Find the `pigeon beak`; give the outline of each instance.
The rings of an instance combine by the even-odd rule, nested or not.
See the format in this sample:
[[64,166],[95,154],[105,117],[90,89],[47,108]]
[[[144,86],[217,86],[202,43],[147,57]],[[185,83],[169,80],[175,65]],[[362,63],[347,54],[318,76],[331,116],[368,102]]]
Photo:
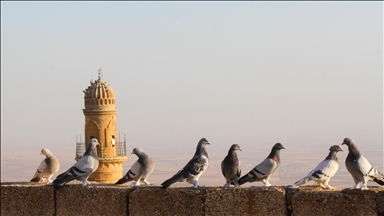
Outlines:
[[285,149],[284,145],[283,147],[282,145],[282,149]]
[[210,145],[211,144],[207,142],[206,145]]
[[43,152],[41,152],[40,155],[43,155]]
[[242,149],[240,148],[237,149],[240,151],[242,151]]
[[134,151],[132,151],[131,154],[134,154]]

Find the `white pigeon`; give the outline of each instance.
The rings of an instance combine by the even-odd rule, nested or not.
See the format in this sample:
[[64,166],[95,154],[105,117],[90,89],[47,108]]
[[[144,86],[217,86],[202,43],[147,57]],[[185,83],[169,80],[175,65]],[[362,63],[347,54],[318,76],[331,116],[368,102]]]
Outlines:
[[238,180],[240,178],[241,174],[241,164],[239,160],[236,152],[238,151],[242,151],[239,145],[237,144],[233,144],[230,148],[227,155],[221,163],[221,167],[222,173],[223,175],[226,180],[226,184],[222,185],[224,189],[230,186],[231,184],[235,186],[235,187],[239,187]]
[[191,184],[193,184],[194,188],[201,187],[198,183],[199,178],[207,168],[209,160],[207,152],[205,148],[205,146],[210,144],[207,139],[203,138],[198,142],[198,143],[195,154],[194,155],[192,159],[180,170],[173,176],[169,179],[165,181],[161,184],[163,189],[168,187],[174,183],[177,182],[183,182],[185,181]]
[[149,182],[146,180],[151,173],[153,172],[154,168],[154,164],[152,160],[142,149],[138,148],[134,148],[131,154],[134,154],[138,156],[138,160],[134,163],[128,172],[122,178],[118,180],[115,184],[123,184],[129,181],[130,181],[134,180],[135,182],[131,185],[135,187],[139,186],[141,181],[144,182],[145,185],[149,185]]
[[52,183],[51,177],[57,173],[60,167],[60,164],[58,160],[52,153],[50,150],[45,148],[46,149],[42,149],[40,154],[45,156],[47,157],[43,160],[41,162],[34,175],[30,181],[33,182],[48,183]]
[[334,145],[330,147],[328,156],[309,173],[305,177],[298,181],[293,185],[288,188],[296,188],[299,186],[304,184],[315,183],[319,184],[322,188],[332,189],[333,187],[330,186],[329,183],[330,178],[334,176],[337,171],[339,167],[338,159],[337,154],[339,151],[343,151],[341,147],[338,145]]
[[97,169],[99,165],[99,161],[97,153],[97,145],[100,145],[95,137],[89,140],[87,149],[83,156],[70,168],[65,172],[56,177],[56,178],[53,182],[54,186],[53,189],[55,190],[61,187],[70,181],[75,180],[83,181],[83,187],[92,184],[87,181],[88,177]]
[[380,185],[384,185],[384,175],[375,169],[369,162],[360,152],[357,146],[354,141],[350,138],[344,138],[342,145],[347,145],[349,152],[345,162],[346,167],[352,176],[354,180],[355,184],[354,189],[368,189],[367,186],[368,181],[374,181]]
[[273,147],[270,153],[266,159],[256,166],[248,173],[239,179],[238,184],[241,185],[247,182],[249,182],[262,181],[265,187],[266,187],[270,186],[269,179],[274,172],[279,168],[280,164],[280,151],[281,149],[285,149],[283,145],[280,143],[276,143]]

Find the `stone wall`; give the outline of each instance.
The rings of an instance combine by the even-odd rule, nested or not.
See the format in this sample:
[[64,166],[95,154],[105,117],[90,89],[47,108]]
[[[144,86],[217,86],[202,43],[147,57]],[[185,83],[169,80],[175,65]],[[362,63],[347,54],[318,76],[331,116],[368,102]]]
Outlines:
[[303,215],[307,216],[314,215],[380,215],[384,216],[384,187],[371,187],[364,191],[348,189],[325,190],[314,187],[304,187],[297,189],[289,189],[285,187],[273,187],[265,188],[260,186],[222,189],[218,187],[209,187],[201,189],[196,189],[189,187],[171,187],[164,190],[157,186],[133,188],[127,185],[97,184],[85,187],[75,182],[72,182],[54,192],[51,185],[43,185],[35,183],[1,183],[1,215],[88,215],[210,215],[289,215],[298,216]]

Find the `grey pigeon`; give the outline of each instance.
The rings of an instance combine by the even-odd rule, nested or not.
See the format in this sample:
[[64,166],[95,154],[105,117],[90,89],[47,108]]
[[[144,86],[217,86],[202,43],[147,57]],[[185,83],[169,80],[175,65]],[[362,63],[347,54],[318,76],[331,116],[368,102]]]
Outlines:
[[266,159],[256,166],[248,173],[239,179],[238,184],[241,185],[247,182],[249,182],[262,181],[265,187],[272,185],[268,182],[270,177],[279,167],[280,165],[280,151],[281,149],[285,149],[283,145],[280,143],[276,143],[273,147],[270,153]]
[[87,149],[83,156],[70,168],[65,172],[56,177],[56,178],[53,182],[54,186],[53,189],[55,190],[61,187],[70,181],[75,180],[83,181],[82,185],[86,186],[91,184],[87,181],[88,177],[97,169],[99,165],[99,161],[97,153],[97,147],[95,146],[99,145],[97,138],[93,138],[89,140]]
[[207,168],[209,160],[207,152],[205,148],[205,146],[210,144],[207,139],[203,138],[198,142],[197,146],[196,151],[192,159],[180,170],[173,176],[169,179],[165,181],[161,184],[162,188],[166,188],[176,182],[183,182],[185,181],[189,183],[194,185],[194,189],[201,186],[197,183],[199,178]]
[[34,175],[30,181],[33,182],[48,183],[52,183],[51,177],[57,173],[60,167],[60,164],[58,160],[52,153],[50,150],[45,148],[46,149],[42,149],[40,154],[45,156],[47,157],[43,160],[41,162]]
[[354,179],[355,185],[353,188],[358,189],[368,189],[367,186],[368,181],[374,181],[380,185],[384,185],[384,175],[382,174],[373,167],[371,165],[369,162],[360,152],[357,145],[355,143],[351,138],[344,138],[342,145],[347,145],[349,152],[345,162],[346,167]]
[[118,180],[115,184],[123,184],[127,182],[132,180],[137,181],[131,185],[135,187],[140,185],[140,181],[144,182],[147,186],[150,183],[146,180],[151,173],[153,172],[154,168],[154,164],[152,160],[142,149],[138,148],[134,148],[131,154],[134,154],[138,156],[138,159],[132,166],[125,176]]
[[239,186],[238,181],[241,175],[241,168],[240,166],[241,164],[237,156],[237,151],[242,151],[239,145],[237,144],[233,144],[230,148],[227,155],[221,163],[221,167],[222,173],[226,180],[226,184],[223,185],[223,188],[228,188],[231,184],[237,187]]
[[339,167],[339,164],[337,154],[339,151],[343,151],[340,145],[334,145],[330,147],[328,156],[319,164],[310,173],[300,180],[294,183],[296,184],[293,185],[289,187],[292,188],[296,188],[301,185],[311,183],[311,182],[319,184],[322,188],[326,188],[331,189],[333,188],[328,184],[331,177],[333,177],[337,171]]

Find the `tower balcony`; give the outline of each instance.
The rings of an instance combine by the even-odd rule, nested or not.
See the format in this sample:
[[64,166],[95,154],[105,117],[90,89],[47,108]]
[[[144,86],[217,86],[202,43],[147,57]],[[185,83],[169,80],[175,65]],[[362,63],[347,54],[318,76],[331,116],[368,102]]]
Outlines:
[[[98,152],[98,158],[101,160],[105,159],[120,158],[126,158],[126,141],[117,141],[116,144],[115,148],[100,148]],[[84,142],[76,142],[76,160],[78,160],[83,156],[86,151],[86,143]],[[114,155],[115,152],[115,156],[111,156],[109,155]]]

